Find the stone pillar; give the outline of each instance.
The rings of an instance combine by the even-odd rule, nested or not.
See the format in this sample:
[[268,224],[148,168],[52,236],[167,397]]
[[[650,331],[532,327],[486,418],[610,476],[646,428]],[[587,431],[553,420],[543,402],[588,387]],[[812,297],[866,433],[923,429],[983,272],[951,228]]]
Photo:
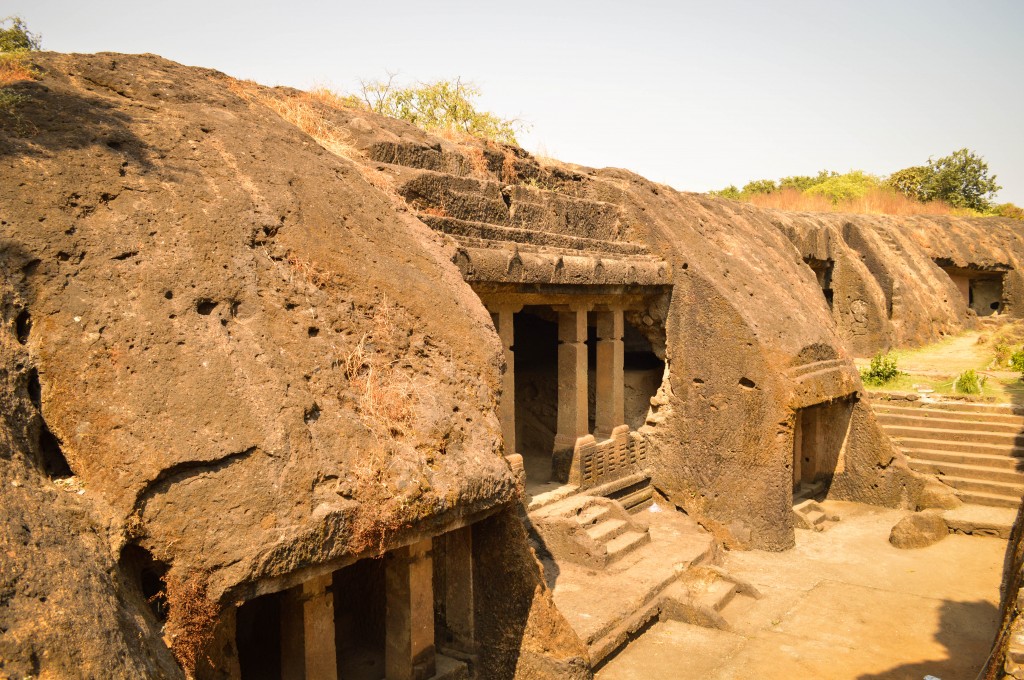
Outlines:
[[472,546],[472,526],[467,526],[450,532],[445,535],[445,620],[448,630],[452,635],[455,648],[466,653],[475,653],[474,596]]
[[498,407],[498,413],[502,429],[506,455],[516,453],[515,412],[515,370],[514,347],[514,313],[520,310],[522,306],[498,306],[492,312],[492,319],[502,344],[506,366],[506,370],[503,376],[503,386],[502,395]]
[[303,607],[303,586],[296,586],[280,594],[281,658],[281,674],[282,680],[305,680],[306,674],[305,667]]
[[598,440],[605,440],[611,437],[613,429],[624,424],[624,322],[622,309],[613,309],[596,313],[597,339],[597,348],[595,426],[594,436]]
[[433,589],[433,574],[431,552],[432,540],[428,538],[415,544],[392,551],[386,558],[386,621],[385,680],[417,680],[432,677],[435,672]]
[[303,609],[305,674],[306,680],[338,680],[337,661],[334,616],[334,599],[332,588],[333,575],[328,573],[306,581],[303,585]]
[[283,593],[281,597],[281,635],[282,679],[287,680],[338,680],[334,620],[334,605],[331,587],[333,576],[329,573],[311,579],[302,584]]
[[587,309],[573,308],[558,313],[558,412],[552,464],[554,478],[566,481],[577,439],[589,434],[588,411],[588,398],[587,315]]

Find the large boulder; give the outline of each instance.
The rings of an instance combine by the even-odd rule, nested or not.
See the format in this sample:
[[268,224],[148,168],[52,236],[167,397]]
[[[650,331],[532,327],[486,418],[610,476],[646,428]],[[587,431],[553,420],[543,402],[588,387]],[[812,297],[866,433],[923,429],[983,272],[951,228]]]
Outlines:
[[902,549],[914,549],[927,547],[938,542],[948,535],[948,528],[944,519],[938,513],[924,512],[909,515],[901,519],[891,530],[889,541],[893,546]]

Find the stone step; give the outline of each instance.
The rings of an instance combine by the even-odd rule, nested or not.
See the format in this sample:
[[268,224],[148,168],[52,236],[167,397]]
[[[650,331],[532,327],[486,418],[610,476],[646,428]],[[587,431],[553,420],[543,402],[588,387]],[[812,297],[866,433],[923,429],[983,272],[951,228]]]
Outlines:
[[509,224],[513,226],[540,229],[545,231],[606,240],[615,240],[622,231],[620,208],[613,204],[571,197],[552,192],[531,196],[529,201],[517,200],[515,192],[511,198],[509,208]]
[[823,524],[826,520],[826,516],[824,512],[819,511],[815,510],[811,510],[811,511],[804,513],[806,518],[812,525],[817,526]]
[[606,520],[611,513],[609,505],[594,503],[584,508],[576,517],[577,522],[582,526],[590,526]]
[[959,411],[947,409],[936,409],[929,406],[895,406],[890,403],[875,401],[872,406],[877,414],[909,415],[922,418],[998,424],[1019,425],[1021,430],[1024,430],[1024,416],[1014,414],[971,411]]
[[607,542],[607,546],[608,564],[623,557],[643,546],[651,542],[651,538],[649,532],[642,532],[629,530],[614,538]]
[[947,411],[951,411],[963,413],[1016,415],[1020,416],[1024,415],[1024,407],[1021,407],[1009,404],[994,404],[954,401],[936,402],[928,404],[926,408]]
[[499,224],[462,219],[449,216],[421,213],[417,217],[433,229],[460,239],[479,239],[480,243],[495,242],[512,242],[541,247],[555,248],[579,255],[581,251],[589,255],[604,253],[619,255],[646,255],[650,252],[646,245],[623,241],[603,240],[550,232],[539,229],[526,229]]
[[607,542],[623,533],[628,529],[628,525],[625,520],[617,519],[606,519],[596,524],[589,526],[586,530],[587,534],[595,541],[600,543]]
[[[1024,418],[1020,424],[1010,422],[997,422],[942,418],[938,417],[934,414],[921,414],[893,413],[884,411],[876,414],[877,421],[885,426],[922,428],[997,433],[1016,435],[1024,431]],[[925,409],[916,409],[919,413]],[[950,412],[938,412],[944,414]]]
[[1008,455],[994,455],[925,449],[918,449],[914,450],[903,448],[903,452],[912,460],[932,463],[953,464],[972,466],[978,466],[1008,470],[1018,470],[1018,466],[1024,465],[1024,459],[1018,458]]
[[913,459],[909,463],[912,470],[930,474],[945,476],[949,475],[966,479],[1001,482],[1024,485],[1024,473],[1002,468],[989,467],[978,465],[969,465],[928,461]]
[[637,513],[649,507],[653,502],[653,488],[650,486],[646,486],[618,499],[621,504],[631,513]]
[[1021,501],[1021,496],[988,493],[972,491],[957,490],[956,494],[964,503],[994,507],[1019,508]]
[[959,441],[950,441],[933,438],[914,438],[902,436],[897,437],[887,430],[888,434],[896,439],[902,447],[911,451],[920,450],[937,450],[988,455],[997,455],[1017,457],[1024,457],[1024,447]]
[[941,478],[943,483],[959,491],[996,495],[1015,499],[1019,503],[1022,495],[1024,495],[1024,484],[971,479],[963,477],[945,475]]
[[902,438],[940,440],[951,442],[964,442],[974,444],[983,444],[1002,445],[1008,447],[1024,447],[1024,434],[1016,433],[981,432],[962,429],[950,429],[923,427],[913,427],[889,425],[884,425],[885,430],[891,437]]
[[738,587],[736,583],[723,579],[719,579],[708,585],[704,591],[696,599],[699,606],[703,606],[719,612],[733,599],[737,592]]
[[449,173],[456,176],[467,175],[474,171],[470,160],[460,153],[444,150],[440,145],[432,146],[415,142],[379,142],[364,150],[367,157],[374,162],[386,165],[445,173]]

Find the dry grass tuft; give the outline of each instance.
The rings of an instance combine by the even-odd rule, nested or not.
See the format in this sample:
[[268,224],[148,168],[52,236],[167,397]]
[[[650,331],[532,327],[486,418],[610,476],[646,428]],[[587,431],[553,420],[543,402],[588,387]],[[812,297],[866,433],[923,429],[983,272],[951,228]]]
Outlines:
[[4,53],[0,55],[0,87],[4,87],[23,82],[33,81],[40,77],[39,71],[33,67],[30,61],[25,56],[20,53]]
[[320,290],[324,289],[330,282],[332,278],[331,274],[319,268],[314,261],[302,258],[292,253],[290,251],[285,260],[307,283]]
[[444,206],[429,206],[418,210],[421,215],[425,215],[437,217],[450,217],[450,215]]
[[412,432],[415,412],[423,397],[420,388],[413,375],[402,370],[399,364],[402,359],[391,357],[379,348],[396,343],[397,337],[406,333],[405,328],[408,324],[401,322],[404,312],[385,298],[375,309],[372,319],[372,330],[362,336],[356,345],[338,361],[356,402],[356,412],[378,439],[402,438]]
[[204,651],[212,640],[220,609],[218,605],[207,598],[207,574],[195,574],[183,578],[172,573],[166,580],[166,596],[169,608],[165,631],[170,640],[171,650],[188,675],[191,675],[201,658]]
[[501,171],[501,181],[506,184],[514,184],[518,182],[519,178],[518,172],[516,168],[515,155],[506,149],[503,152],[503,161]]
[[863,197],[851,199],[834,204],[826,196],[804,193],[792,187],[767,194],[755,194],[749,197],[748,201],[758,207],[788,211],[809,212],[835,212],[865,214],[882,214],[902,216],[917,215],[951,215],[955,212],[948,204],[938,201],[923,203],[893,191],[882,189],[873,189]]
[[463,148],[471,166],[471,174],[475,177],[481,179],[487,179],[489,176],[489,169],[486,157],[482,148],[474,145],[470,145]]

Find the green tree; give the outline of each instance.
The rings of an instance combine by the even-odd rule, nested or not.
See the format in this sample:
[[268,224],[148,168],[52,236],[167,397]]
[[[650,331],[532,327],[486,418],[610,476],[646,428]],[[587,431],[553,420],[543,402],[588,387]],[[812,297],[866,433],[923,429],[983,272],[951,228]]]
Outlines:
[[31,33],[23,20],[17,16],[8,16],[0,21],[0,52],[15,52],[37,50],[41,49],[41,40],[39,35]]
[[862,197],[872,190],[878,187],[881,183],[878,177],[859,170],[855,170],[841,175],[834,175],[811,187],[806,192],[807,194],[824,196],[830,199],[834,205],[849,200]]
[[997,184],[995,175],[989,176],[989,168],[984,159],[973,151],[963,148],[937,160],[929,159],[928,164],[930,175],[922,186],[922,200],[942,200],[957,208],[966,208],[983,211],[989,207],[991,199],[1002,187]]
[[734,200],[741,200],[742,195],[739,189],[734,185],[730,185],[720,190],[707,192],[712,195]]
[[925,166],[913,166],[895,172],[887,178],[886,184],[896,191],[916,200],[922,200],[922,188],[931,176],[931,171],[929,167]]
[[803,192],[814,186],[824,182],[832,177],[836,177],[839,173],[834,171],[822,170],[815,176],[793,176],[785,177],[779,180],[779,189],[793,188],[801,192]]
[[408,121],[428,131],[443,130],[455,131],[498,142],[517,144],[516,133],[524,127],[520,121],[513,119],[503,119],[491,113],[477,110],[474,100],[480,95],[479,89],[471,83],[464,83],[460,79],[429,82],[410,87],[400,87],[396,85],[392,74],[386,81],[378,80],[361,82],[361,98],[368,108],[383,115]]
[[766,179],[750,181],[742,187],[741,193],[745,195],[762,194],[770,194],[778,190],[778,186],[774,180]]
[[965,208],[983,212],[990,208],[992,196],[1002,188],[997,184],[995,175],[989,176],[989,168],[984,159],[973,151],[963,148],[937,160],[929,159],[927,166],[914,166],[895,172],[885,182],[897,191],[920,201],[942,200],[957,208]]

